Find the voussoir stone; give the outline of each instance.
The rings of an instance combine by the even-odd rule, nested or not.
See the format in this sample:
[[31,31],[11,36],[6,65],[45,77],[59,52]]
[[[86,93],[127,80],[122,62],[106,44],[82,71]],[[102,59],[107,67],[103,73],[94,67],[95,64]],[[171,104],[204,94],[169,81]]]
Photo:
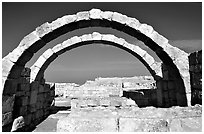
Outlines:
[[101,16],[103,19],[112,20],[113,12],[109,11],[104,11],[106,12],[103,12],[102,11]]
[[62,26],[67,24],[67,21],[65,17],[61,17],[63,18],[59,18],[52,22],[50,25],[51,28],[49,29],[53,30],[58,29],[56,28],[62,27]]
[[41,55],[35,63],[35,67],[36,66],[40,68],[41,68],[43,64],[44,64],[47,59],[42,55]]
[[92,40],[92,34],[84,34],[86,35],[82,35],[81,38],[82,41],[87,41]]
[[43,54],[44,58],[48,59],[48,58],[54,54],[54,51],[53,53],[52,48],[51,50],[50,48],[46,50]]
[[63,49],[62,44],[58,44],[56,45],[52,48],[52,50],[55,54],[56,53]]
[[125,24],[127,20],[127,16],[125,15],[119,14],[121,13],[114,12],[112,18],[112,20],[118,22],[122,24]]
[[87,11],[82,11],[84,12],[79,12],[76,14],[77,18],[77,21],[84,20],[89,20],[89,12]]
[[134,46],[133,49],[134,53],[135,52],[142,57],[146,54],[146,51],[145,51],[138,46]]
[[102,39],[102,35],[101,34],[97,32],[93,32],[92,35],[92,40],[101,40]]
[[152,35],[149,35],[150,38],[160,46],[163,48],[167,45],[168,41],[168,39],[167,39],[158,33],[159,32],[154,31],[150,34]]
[[77,20],[77,16],[75,15],[67,15],[62,18],[66,21],[67,25],[68,24],[76,21]]
[[147,53],[143,56],[143,60],[144,58],[145,60],[149,65],[150,66],[155,62],[153,57],[151,56]]
[[151,35],[151,34],[153,31],[153,27],[146,24],[141,24],[139,28],[139,32],[140,31],[147,36]]
[[36,28],[36,32],[39,37],[42,37],[52,31],[52,29],[49,23],[47,22],[45,23],[40,26]]
[[114,42],[120,45],[123,45],[126,41],[122,38],[114,38]]
[[40,40],[40,37],[39,37],[37,32],[35,31],[32,32],[23,38],[19,44],[19,47],[23,47],[25,49],[29,48],[31,46],[36,42]]
[[134,18],[128,17],[126,23],[126,25],[132,28],[137,30],[140,26],[141,25],[139,21],[138,20]]
[[90,13],[90,18],[95,19],[102,19],[101,16],[101,10],[99,9],[92,9],[88,12]]
[[70,39],[71,41],[71,43],[72,45],[77,43],[81,42],[81,38],[77,36],[75,36]]

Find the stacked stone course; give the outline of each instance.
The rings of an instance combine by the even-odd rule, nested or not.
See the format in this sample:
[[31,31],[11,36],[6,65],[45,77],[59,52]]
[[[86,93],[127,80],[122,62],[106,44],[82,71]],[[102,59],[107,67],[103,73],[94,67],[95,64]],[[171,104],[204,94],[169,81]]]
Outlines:
[[44,80],[39,81],[41,82],[35,81],[31,83],[30,82],[30,69],[25,67],[21,73],[21,76],[16,83],[16,93],[12,95],[9,95],[13,93],[12,92],[8,93],[8,91],[6,96],[4,92],[3,101],[3,113],[2,118],[3,116],[2,122],[3,130],[6,130],[11,127],[13,128],[10,131],[26,130],[25,131],[35,126],[40,123],[43,119],[49,115],[49,111],[51,107],[52,102],[54,99],[54,85],[50,86],[50,84],[46,84]]
[[202,50],[201,50],[190,54],[189,57],[189,66],[191,87],[191,95],[192,93],[191,98],[192,102],[191,104],[193,105],[198,104],[202,104]]

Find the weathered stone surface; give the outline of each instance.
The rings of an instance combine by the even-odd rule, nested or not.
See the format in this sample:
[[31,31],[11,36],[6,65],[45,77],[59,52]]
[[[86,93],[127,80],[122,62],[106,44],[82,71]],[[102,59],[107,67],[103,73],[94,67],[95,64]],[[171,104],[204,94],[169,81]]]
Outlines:
[[113,12],[107,11],[103,12],[102,11],[101,17],[104,19],[111,20],[113,15]]
[[3,95],[12,95],[16,93],[17,89],[18,81],[15,79],[7,79],[5,82],[3,90]]
[[25,77],[29,77],[30,75],[31,69],[29,68],[24,68],[21,73],[21,76]]
[[24,118],[25,117],[21,116],[17,118],[16,118],[13,123],[12,127],[11,132],[18,130],[18,129],[23,127],[24,125],[25,127],[25,123]]
[[139,28],[139,31],[147,36],[150,36],[153,31],[153,27],[146,24],[141,24]]
[[[159,32],[153,31],[151,35],[149,37],[160,46],[163,48],[167,45],[168,41],[168,39],[167,39],[158,33]],[[168,45],[169,45],[169,44],[168,43]]]
[[92,9],[89,11],[90,17],[90,18],[95,19],[102,19],[101,16],[101,10],[99,9]]
[[8,59],[7,58],[3,58],[2,63],[2,75],[3,77],[7,77],[9,74],[11,69],[14,65],[15,64]]
[[57,126],[57,131],[60,132],[117,132],[117,119],[115,118],[88,118],[84,117],[82,118],[72,117],[68,117],[58,121]]
[[12,112],[6,112],[8,113],[3,113],[2,116],[2,126],[4,126],[12,122],[13,118],[12,120]]
[[35,104],[37,101],[37,95],[38,91],[37,90],[33,90],[32,92],[31,90],[30,100],[30,104]]
[[74,22],[75,20],[76,22],[77,16],[75,15],[67,15],[63,17],[67,24],[70,23]]
[[52,31],[52,29],[49,23],[47,22],[45,23],[40,26],[36,28],[36,32],[39,37],[43,37],[44,36],[50,32]]
[[88,41],[92,40],[92,34],[85,34],[81,36],[80,35],[81,41]]
[[127,16],[125,15],[119,14],[121,13],[114,12],[112,18],[112,20],[118,22],[122,24],[125,24],[127,20]]
[[134,29],[138,29],[139,28],[141,24],[140,23],[137,19],[129,17],[128,17],[126,22],[126,26],[127,25],[132,28]]
[[[42,54],[35,63],[36,64],[33,64],[39,68],[41,68],[44,63],[45,63],[46,59]],[[31,74],[33,70],[31,68]]]
[[155,61],[154,58],[147,53],[143,56],[143,58],[147,63],[147,65],[148,63],[150,67]]
[[120,118],[119,121],[119,132],[167,132],[168,130],[168,126],[167,128],[168,123],[167,121],[159,119],[147,119],[145,120],[133,118]]
[[59,18],[53,21],[52,22],[50,25],[51,29],[54,30],[58,28],[63,26],[63,25],[67,24],[68,19],[65,17],[61,17],[63,18]]
[[52,50],[55,54],[56,53],[63,49],[62,44],[58,44],[56,45],[52,48]]
[[24,49],[24,50],[29,48],[31,46],[36,42],[40,40],[40,37],[39,37],[37,32],[35,31],[32,32],[26,36],[22,39],[19,45],[19,47],[23,47]]
[[97,32],[93,32],[92,35],[92,40],[101,40],[102,36],[101,34]]
[[[34,65],[34,66],[31,67],[31,71],[30,82],[33,82],[35,80],[38,73],[40,69],[40,68]],[[41,62],[41,64],[42,64],[42,63]]]
[[82,11],[84,12],[79,12],[76,14],[77,18],[76,22],[77,21],[84,20],[89,20],[89,12],[87,11]]
[[43,54],[44,58],[47,59],[51,57],[49,56],[51,56],[55,53],[51,50],[53,49],[47,49]]
[[29,83],[23,84],[25,83],[22,84],[18,84],[17,92],[18,91],[30,91],[30,84]]
[[2,99],[2,113],[5,113],[13,111],[13,107],[15,98],[15,95],[9,96],[4,96],[3,94]]
[[23,96],[19,97],[16,97],[16,102],[14,103],[18,106],[24,106],[28,105],[29,101],[29,97],[27,96]]
[[81,38],[77,36],[73,36],[75,37],[70,38],[72,45],[77,43],[81,42]]

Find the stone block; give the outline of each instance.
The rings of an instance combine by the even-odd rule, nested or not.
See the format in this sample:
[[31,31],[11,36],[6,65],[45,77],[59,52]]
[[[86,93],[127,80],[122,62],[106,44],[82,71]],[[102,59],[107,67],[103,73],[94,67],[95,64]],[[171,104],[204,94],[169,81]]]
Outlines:
[[31,91],[37,90],[38,92],[39,88],[39,82],[37,81],[33,81],[31,84]]
[[38,91],[36,90],[32,91],[31,90],[30,99],[30,105],[33,104],[35,104],[37,101]]
[[172,119],[172,121],[171,121],[169,126],[170,126],[169,128],[170,132],[201,132],[202,130],[202,118],[200,117],[196,117],[192,118],[186,118],[176,119]]
[[146,53],[142,58],[146,61],[149,66],[150,66],[155,62],[154,58],[147,53]]
[[110,106],[110,100],[108,99],[101,99],[100,102],[101,107],[102,106],[106,106],[106,107]]
[[28,113],[28,106],[18,106],[14,109],[15,113],[13,116],[15,116],[15,117],[19,115],[23,115],[21,116],[29,114]]
[[12,132],[16,131],[21,128],[25,126],[25,123],[24,118],[25,117],[21,116],[19,117],[15,119],[14,119],[11,131]]
[[30,84],[30,77],[19,77],[18,79],[18,83],[23,84]]
[[76,15],[65,15],[67,16],[63,16],[63,18],[66,22],[68,25],[68,23],[72,23],[72,22],[76,21],[77,17]]
[[[34,65],[40,69],[44,63],[45,63],[47,59],[42,55],[41,55],[34,64]],[[33,71],[32,69],[31,71]]]
[[13,111],[13,107],[15,98],[15,95],[9,96],[4,96],[3,94],[2,99],[2,113],[5,113]]
[[50,25],[53,31],[54,30],[55,30],[67,24],[67,16],[66,16],[59,18],[53,21],[52,22]]
[[77,43],[81,42],[81,38],[77,36],[73,36],[75,37],[70,38],[71,42],[72,45]]
[[18,106],[24,106],[28,105],[29,101],[29,97],[27,96],[23,96],[19,97],[16,97],[16,102],[14,103]]
[[37,102],[36,105],[36,109],[42,109],[43,107],[43,103],[41,102]]
[[150,36],[153,31],[153,27],[146,24],[141,24],[139,28],[139,31],[147,36]]
[[102,39],[102,35],[101,34],[97,32],[93,32],[92,35],[92,40],[101,40]]
[[46,60],[47,59],[49,58],[55,53],[51,50],[53,49],[48,48],[50,49],[48,49],[42,54]]
[[174,81],[168,81],[168,89],[173,90],[171,89],[175,89],[175,85]]
[[28,111],[29,113],[33,113],[36,112],[37,108],[37,103],[29,105],[28,106]]
[[119,118],[119,132],[167,132],[168,130],[168,122],[166,120],[160,119],[145,119],[129,118]]
[[101,13],[101,17],[104,19],[111,20],[113,15],[113,12],[107,11]]
[[43,116],[43,109],[40,109],[36,111],[36,119],[44,117]]
[[39,87],[39,93],[43,93],[44,91],[44,86],[40,84]]
[[89,20],[89,12],[87,11],[82,11],[84,12],[79,12],[76,14],[77,18],[76,22],[77,21],[84,20]]
[[17,89],[18,81],[15,79],[7,79],[5,82],[3,91],[3,95],[12,95],[16,93]]
[[101,14],[101,10],[99,9],[91,9],[89,12],[91,20],[92,19],[102,19]]
[[155,31],[153,31],[149,37],[160,46],[163,48],[165,48],[166,44],[168,43],[168,39],[167,39],[161,35],[157,32]]
[[26,91],[26,92],[30,91],[30,84],[28,83],[26,84],[18,84],[17,92],[18,91]]
[[45,23],[40,26],[36,28],[36,32],[39,37],[43,37],[44,36],[50,32],[52,31],[52,29],[49,23],[47,22]]
[[134,29],[138,29],[139,28],[141,24],[140,23],[137,19],[129,17],[128,16],[126,23],[126,25]]
[[9,74],[11,70],[14,65],[15,64],[8,59],[7,58],[3,58],[2,63],[2,75],[3,77],[7,77]]
[[21,75],[21,76],[26,77],[30,77],[30,75],[31,69],[26,67],[22,70]]
[[169,81],[165,80],[163,82],[163,89],[164,91],[168,91],[168,82]]
[[12,122],[13,121],[12,116],[12,112],[6,112],[8,113],[3,113],[2,116],[2,126],[4,126]]
[[118,128],[117,123],[117,118],[110,118],[112,117],[106,118],[100,118],[78,117],[67,117],[63,119],[58,121],[57,126],[57,132],[115,132],[119,131],[116,129]]
[[119,14],[121,13],[114,12],[112,18],[112,20],[118,22],[122,24],[125,24],[127,20],[128,17],[125,15]]
[[196,65],[198,63],[197,60],[196,56],[196,52],[192,53],[191,53],[188,58],[189,58],[189,65],[191,66],[192,65]]
[[32,123],[32,114],[29,114],[24,117],[25,125],[28,126]]
[[57,53],[63,49],[62,44],[58,44],[56,45],[52,48],[52,50],[53,52],[57,54],[59,54]]
[[202,64],[202,50],[200,50],[199,52],[198,50],[197,57],[198,64]]

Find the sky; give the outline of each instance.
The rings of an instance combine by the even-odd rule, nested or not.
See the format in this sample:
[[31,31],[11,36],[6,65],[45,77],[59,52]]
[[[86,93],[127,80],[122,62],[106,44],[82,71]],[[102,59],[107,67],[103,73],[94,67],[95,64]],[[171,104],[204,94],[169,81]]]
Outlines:
[[[104,11],[114,11],[138,19],[141,23],[145,23],[152,26],[156,31],[168,39],[171,45],[178,47],[189,53],[202,49],[202,3],[187,3],[183,2],[179,3],[166,2],[162,3],[156,2],[147,2],[143,3],[135,2],[125,2],[121,3],[115,2],[110,3],[110,2],[97,3],[85,2],[87,3],[79,2],[74,3],[70,2],[64,3],[60,2],[50,3],[44,3],[42,2],[38,3],[32,2],[24,3],[20,2],[16,3],[9,2],[2,2],[2,57],[6,56],[11,51],[17,47],[20,41],[37,27],[46,22],[51,22],[62,16],[74,14],[81,11],[88,11],[93,8],[98,8]],[[92,80],[98,77],[130,77],[138,75],[150,75],[150,74],[144,65],[136,58],[127,52],[121,49],[101,44],[88,44],[88,45],[73,49],[61,55],[54,61],[50,64],[45,73],[46,81],[55,82],[72,82],[82,84],[87,80]],[[127,42],[138,45],[154,57],[156,61],[160,61],[158,57],[147,47],[136,39],[126,34],[116,30],[108,28],[86,28],[73,31],[59,37],[49,43],[38,52],[35,55],[25,66],[30,67],[45,50],[54,46],[75,35],[79,36],[96,31],[105,34],[113,34],[119,37],[124,38]]]

